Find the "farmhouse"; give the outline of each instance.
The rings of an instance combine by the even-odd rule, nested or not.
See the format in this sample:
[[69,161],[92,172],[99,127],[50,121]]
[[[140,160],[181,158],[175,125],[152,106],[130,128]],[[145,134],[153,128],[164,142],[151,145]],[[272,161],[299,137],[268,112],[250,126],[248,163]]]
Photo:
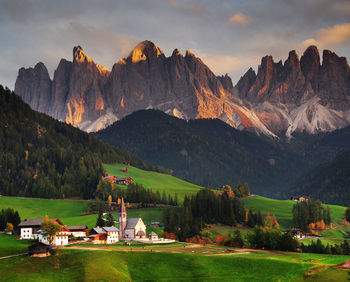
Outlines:
[[76,226],[66,226],[66,228],[70,231],[69,234],[69,235],[73,236],[77,238],[85,238],[86,236],[86,232],[88,228],[86,225],[78,225]]
[[119,241],[119,231],[120,230],[115,227],[106,227],[98,228],[98,227],[92,229],[89,236],[88,237],[92,243],[97,244],[111,244],[115,243]]
[[127,215],[126,208],[124,203],[124,199],[122,198],[119,216],[119,222],[120,232],[121,238],[128,240],[138,239],[142,239],[146,238],[146,227],[141,218],[129,218],[128,220]]
[[127,177],[123,178],[117,178],[114,182],[114,183],[122,185],[128,185],[132,183],[133,183],[133,179],[130,177]]
[[29,256],[38,257],[45,257],[50,255],[49,251],[50,247],[51,246],[45,243],[39,242],[37,242],[32,245],[28,247],[28,252]]
[[309,198],[301,196],[299,197],[291,197],[291,200],[299,201],[300,202],[309,200]]
[[[41,229],[41,224],[43,223],[44,219],[33,219],[29,220],[25,219],[25,220],[21,222],[18,226],[20,229],[20,239],[37,239],[34,233]],[[63,225],[60,221],[59,219],[55,218],[51,220],[61,225]]]
[[160,227],[160,222],[156,221],[152,221],[150,225],[152,227]]

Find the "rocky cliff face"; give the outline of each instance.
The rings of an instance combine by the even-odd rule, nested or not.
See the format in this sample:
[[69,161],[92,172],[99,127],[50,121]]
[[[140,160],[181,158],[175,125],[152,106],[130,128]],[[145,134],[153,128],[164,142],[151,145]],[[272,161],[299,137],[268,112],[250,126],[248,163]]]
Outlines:
[[323,131],[329,131],[349,125],[350,102],[349,67],[346,58],[340,57],[328,50],[324,50],[322,64],[320,62],[319,52],[316,46],[310,46],[304,53],[300,60],[295,51],[290,51],[287,61],[275,63],[271,56],[263,57],[256,76],[251,69],[241,78],[237,85],[241,98],[250,103],[252,109],[270,130],[274,132],[282,130],[286,130],[288,136],[295,131],[306,131],[310,133],[315,133]]
[[197,57],[188,50],[184,56],[176,48],[169,58],[151,41],[143,41],[135,47],[127,58],[122,59],[114,65],[111,72],[102,66],[96,64],[85,54],[80,46],[74,47],[73,54],[73,63],[62,59],[51,81],[44,65],[40,63],[33,69],[20,69],[14,91],[35,109],[89,131],[96,131],[137,110],[151,108],[158,109],[175,116],[187,119],[194,118],[219,118],[236,128],[247,129],[273,136],[277,132],[285,130],[289,135],[296,130],[312,132],[326,131],[342,127],[350,123],[349,113],[350,105],[350,71],[346,60],[329,51],[324,51],[322,66],[317,48],[312,46],[307,49],[299,61],[296,51],[290,51],[287,61],[275,63],[270,55],[263,58],[256,74],[253,69],[249,70],[234,87],[229,76],[217,76]]

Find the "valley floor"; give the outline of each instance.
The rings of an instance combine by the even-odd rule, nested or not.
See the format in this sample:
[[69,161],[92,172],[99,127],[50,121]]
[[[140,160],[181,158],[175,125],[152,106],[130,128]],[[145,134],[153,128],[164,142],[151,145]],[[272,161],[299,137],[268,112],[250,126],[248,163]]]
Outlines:
[[[2,281],[112,281],[241,281],[346,281],[349,277],[347,269],[334,268],[334,266],[340,265],[349,260],[350,256],[342,256],[263,251],[259,250],[239,249],[232,253],[227,252],[227,248],[213,245],[202,246],[197,244],[174,243],[167,246],[153,245],[154,246],[135,245],[129,248],[122,244],[97,246],[92,244],[78,245],[54,250],[52,256],[44,258],[33,258],[26,256],[11,257],[0,260],[0,276]],[[0,255],[23,252],[29,244],[23,241],[15,240],[14,236],[0,235]]]

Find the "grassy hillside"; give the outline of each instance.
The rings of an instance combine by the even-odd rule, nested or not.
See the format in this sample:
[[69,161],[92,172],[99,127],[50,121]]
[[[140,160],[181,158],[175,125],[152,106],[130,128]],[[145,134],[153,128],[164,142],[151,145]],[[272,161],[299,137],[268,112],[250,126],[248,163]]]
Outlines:
[[20,215],[22,220],[26,218],[28,219],[44,217],[46,215],[52,218],[56,217],[60,218],[76,216],[80,216],[81,213],[86,212],[89,201],[69,200],[43,199],[31,198],[17,198],[13,197],[1,196],[0,199],[0,209],[9,208],[13,208],[18,211]]
[[[95,227],[97,219],[97,214],[81,216],[81,213],[85,212],[89,201],[67,200],[54,200],[30,198],[19,198],[0,196],[0,209],[13,208],[19,212],[22,220],[26,219],[42,218],[47,215],[52,218],[58,218],[66,225],[86,225],[90,228]],[[145,223],[148,224],[152,221],[162,221],[162,208],[144,208],[142,209],[133,209],[128,210],[128,217],[142,217]],[[118,220],[118,212],[113,212],[114,219]]]
[[184,197],[186,194],[189,195],[197,193],[202,187],[180,179],[173,176],[152,171],[147,171],[136,168],[131,166],[127,166],[127,170],[127,173],[122,172],[122,168],[126,166],[121,164],[105,164],[104,166],[109,175],[114,175],[118,177],[129,177],[133,178],[135,183],[142,184],[146,188],[152,189],[155,191],[159,191],[162,196],[163,190],[164,192],[173,196],[177,194],[179,202],[183,202]]
[[[260,210],[264,215],[268,212],[275,216],[280,225],[281,229],[285,229],[293,227],[293,220],[292,211],[293,205],[297,202],[290,200],[277,200],[263,197],[259,196],[254,196],[243,199],[246,207],[256,211]],[[345,207],[336,205],[325,205],[330,207],[331,211],[331,216],[334,229],[330,230],[318,231],[319,234],[324,237],[325,242],[334,243],[338,243],[345,239],[350,239],[346,232],[350,232],[350,226],[342,226],[343,220]],[[310,241],[309,239],[304,242]]]
[[17,281],[21,280],[32,281],[64,281],[145,281],[165,281],[199,281],[230,281],[234,280],[247,281],[298,281],[306,278],[316,281],[313,276],[320,277],[319,273],[323,273],[323,279],[330,281],[345,281],[348,276],[348,271],[328,268],[332,266],[343,262],[349,257],[339,256],[283,253],[269,254],[247,254],[211,255],[184,253],[154,252],[142,252],[134,250],[133,252],[103,251],[77,250],[58,250],[54,256],[43,258],[16,257],[0,261],[0,274],[4,281]]

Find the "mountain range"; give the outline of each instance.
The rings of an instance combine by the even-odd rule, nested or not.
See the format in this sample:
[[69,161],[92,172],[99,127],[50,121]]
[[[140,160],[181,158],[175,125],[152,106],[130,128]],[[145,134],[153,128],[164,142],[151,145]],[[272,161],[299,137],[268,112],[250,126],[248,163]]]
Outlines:
[[111,71],[95,62],[85,54],[80,45],[73,48],[73,63],[62,58],[51,80],[44,63],[39,63],[33,68],[20,68],[15,86],[15,92],[34,109],[71,124],[89,132],[97,131],[138,110],[145,109],[157,109],[181,119],[217,118],[237,129],[245,129],[273,137],[284,135],[289,137],[295,132],[305,131],[312,134],[331,131],[350,125],[350,69],[346,59],[324,49],[321,62],[319,52],[315,46],[309,46],[300,59],[295,51],[291,51],[286,61],[275,62],[271,56],[264,56],[256,74],[251,67],[234,86],[229,75],[217,76],[197,57],[188,50],[184,56],[176,48],[169,58],[151,41],[143,41],[132,50],[129,56],[115,63]]

